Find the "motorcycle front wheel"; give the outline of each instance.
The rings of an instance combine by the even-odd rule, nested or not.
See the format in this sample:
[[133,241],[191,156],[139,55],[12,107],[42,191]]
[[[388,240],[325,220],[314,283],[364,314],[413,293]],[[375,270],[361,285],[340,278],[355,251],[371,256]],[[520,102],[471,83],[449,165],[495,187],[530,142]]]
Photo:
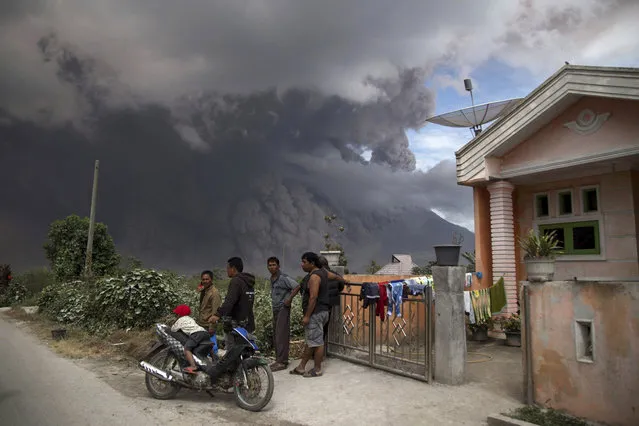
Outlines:
[[236,404],[241,408],[250,411],[257,412],[261,410],[270,402],[274,389],[274,377],[268,365],[258,365],[249,369],[244,369],[241,365],[236,372],[235,379],[234,388]]
[[[174,398],[178,393],[180,389],[179,385],[162,380],[148,373],[146,373],[145,381],[146,387],[149,392],[155,399],[166,400]],[[178,360],[168,349],[164,349],[152,357],[148,362],[153,366],[166,371],[173,369],[180,369]]]

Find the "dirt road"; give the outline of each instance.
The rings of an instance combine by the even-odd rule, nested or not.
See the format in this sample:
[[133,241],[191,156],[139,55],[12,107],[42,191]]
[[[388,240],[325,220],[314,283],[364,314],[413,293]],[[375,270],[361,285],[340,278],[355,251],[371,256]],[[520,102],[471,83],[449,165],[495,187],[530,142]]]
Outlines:
[[232,395],[219,394],[212,398],[206,394],[183,390],[174,400],[158,401],[150,398],[144,384],[144,375],[137,367],[135,362],[125,359],[118,361],[69,360],[60,358],[29,334],[26,325],[12,324],[0,316],[0,356],[4,370],[0,377],[0,422],[4,425],[107,425],[122,424],[155,425],[173,424],[186,425],[246,424],[283,425],[421,424],[454,425],[486,425],[486,416],[520,406],[519,397],[508,391],[510,387],[518,388],[521,380],[520,355],[502,346],[482,349],[494,351],[494,360],[489,363],[469,364],[469,384],[454,387],[435,384],[431,385],[331,358],[326,361],[324,377],[308,379],[290,375],[286,370],[275,373],[275,392],[269,405],[260,413],[250,413],[236,406]]
[[[180,399],[171,401],[159,401],[149,398],[143,383],[143,374],[128,364],[118,365],[84,361],[76,362],[58,357],[19,326],[10,323],[0,316],[0,358],[3,370],[0,379],[0,422],[3,426],[70,426],[133,425],[160,425],[169,424],[192,425],[265,424],[283,424],[266,413],[251,414],[236,407],[231,396],[220,395],[214,403],[209,395],[186,392],[180,395]],[[113,388],[110,384],[132,384],[124,394]],[[185,404],[192,405],[187,410]]]

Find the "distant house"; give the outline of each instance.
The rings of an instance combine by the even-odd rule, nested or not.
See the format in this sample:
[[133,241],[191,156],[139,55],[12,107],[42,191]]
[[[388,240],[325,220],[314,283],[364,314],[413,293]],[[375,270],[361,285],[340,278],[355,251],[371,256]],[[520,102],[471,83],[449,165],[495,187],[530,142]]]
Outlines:
[[413,263],[411,255],[407,254],[393,254],[391,258],[391,262],[383,266],[380,270],[376,272],[376,275],[410,275],[413,268],[419,266]]

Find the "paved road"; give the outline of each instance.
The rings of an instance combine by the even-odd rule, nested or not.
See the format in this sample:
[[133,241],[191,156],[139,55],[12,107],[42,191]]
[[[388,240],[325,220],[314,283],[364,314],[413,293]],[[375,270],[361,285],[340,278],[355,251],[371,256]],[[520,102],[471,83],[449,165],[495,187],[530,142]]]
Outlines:
[[[146,406],[138,400],[129,398],[119,393],[111,387],[71,361],[57,357],[49,349],[35,341],[35,339],[0,317],[0,360],[2,367],[0,378],[0,423],[5,426],[92,425],[131,425],[184,424],[184,418],[169,408],[153,407]],[[209,419],[207,424],[215,424],[214,419]],[[194,419],[194,424],[202,423]]]

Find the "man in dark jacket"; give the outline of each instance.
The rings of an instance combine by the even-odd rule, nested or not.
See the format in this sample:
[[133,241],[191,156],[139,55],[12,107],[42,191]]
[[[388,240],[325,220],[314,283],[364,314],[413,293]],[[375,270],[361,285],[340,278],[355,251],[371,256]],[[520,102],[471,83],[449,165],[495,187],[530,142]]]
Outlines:
[[[331,318],[335,309],[341,305],[340,294],[343,290],[345,286],[343,282],[336,280],[329,279],[328,282],[329,309],[329,315],[328,322],[324,326],[323,333],[324,331],[324,336],[325,350],[324,355],[325,357],[328,344],[328,332]],[[337,275],[339,275],[330,269],[327,258],[323,256],[319,256],[319,260],[322,268]]]
[[219,376],[228,370],[237,359],[237,354],[233,351],[234,343],[234,338],[231,332],[234,325],[243,327],[251,334],[255,329],[254,315],[253,311],[255,278],[252,274],[243,272],[243,262],[241,258],[237,257],[231,257],[227,263],[227,276],[231,278],[225,299],[215,315],[211,319],[216,322],[223,317],[225,336],[225,346],[226,354],[219,362],[207,370],[207,372],[214,383]]

